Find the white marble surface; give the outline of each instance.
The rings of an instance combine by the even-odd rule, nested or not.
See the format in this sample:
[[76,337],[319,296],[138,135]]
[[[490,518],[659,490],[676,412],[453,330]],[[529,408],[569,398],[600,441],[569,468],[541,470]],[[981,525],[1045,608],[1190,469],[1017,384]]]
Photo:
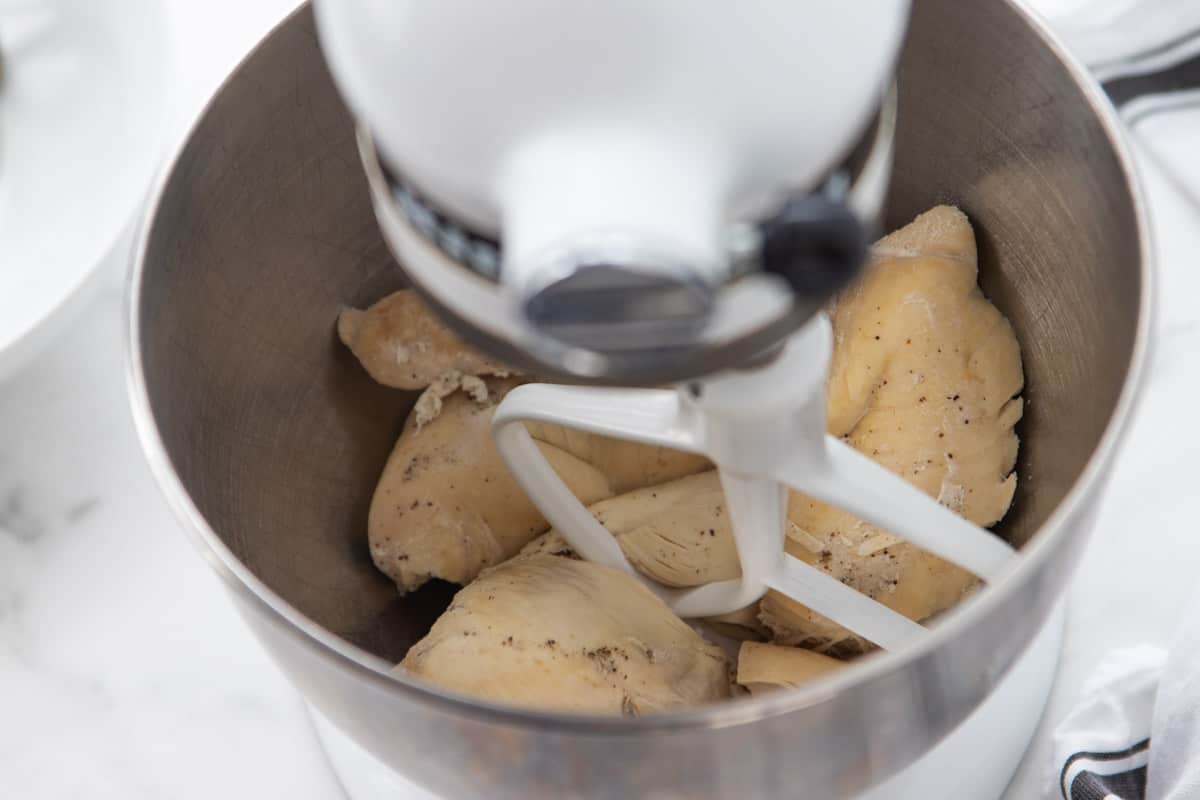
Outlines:
[[236,616],[214,575],[180,532],[144,465],[127,410],[123,372],[121,286],[111,280],[73,328],[31,367],[0,388],[0,796],[27,798],[89,798],[336,797],[338,790],[310,731],[301,701],[282,679]]
[[[34,362],[0,386],[0,798],[144,798],[283,797],[318,800],[341,796],[314,737],[302,703],[237,618],[213,574],[182,535],[144,465],[129,416],[124,386],[122,308],[126,252],[120,247],[106,266],[106,280],[68,331]],[[177,135],[240,55],[293,3],[288,1],[170,0],[177,45],[174,127]]]
[[[0,386],[0,796],[19,798],[331,798],[340,792],[316,744],[302,704],[237,619],[215,576],[191,548],[157,493],[135,442],[124,395],[120,278],[125,254],[116,253],[103,288],[66,334],[24,370]],[[1038,796],[1049,728],[1069,707],[1083,674],[1110,647],[1144,641],[1166,643],[1193,586],[1200,550],[1192,512],[1192,480],[1200,459],[1200,427],[1192,419],[1200,385],[1200,325],[1197,214],[1174,196],[1170,185],[1152,174],[1149,181],[1163,257],[1159,346],[1139,418],[1120,460],[1081,576],[1072,582],[1066,653],[1045,723],[1008,796],[1015,800]],[[177,131],[238,57],[291,1],[170,0],[178,37]]]

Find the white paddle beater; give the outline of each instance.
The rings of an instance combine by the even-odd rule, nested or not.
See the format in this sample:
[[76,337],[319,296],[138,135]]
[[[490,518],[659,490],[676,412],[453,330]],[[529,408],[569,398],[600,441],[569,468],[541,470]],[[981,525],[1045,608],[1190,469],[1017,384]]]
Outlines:
[[[926,633],[926,628],[784,551],[788,488],[847,511],[990,582],[1013,562],[1015,551],[1000,538],[962,518],[826,431],[825,381],[832,350],[832,331],[828,317],[819,313],[787,340],[778,356],[763,366],[726,372],[672,389],[629,389],[530,384],[512,390],[498,407],[491,424],[498,448],[518,482],[548,520],[582,558],[627,572],[646,584],[682,617],[706,617],[734,611],[756,602],[769,588],[780,592],[885,649],[895,649]],[[742,571],[741,578],[682,589],[666,587],[642,575],[629,563],[613,535],[575,497],[545,459],[525,427],[524,422],[550,423],[606,436],[702,454],[717,465]]]

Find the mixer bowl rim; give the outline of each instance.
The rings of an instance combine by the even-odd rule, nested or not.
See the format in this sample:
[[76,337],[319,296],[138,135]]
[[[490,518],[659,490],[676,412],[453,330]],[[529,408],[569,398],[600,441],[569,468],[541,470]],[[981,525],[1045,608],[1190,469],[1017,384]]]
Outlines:
[[1005,0],[1068,71],[1090,106],[1119,165],[1132,206],[1138,239],[1140,292],[1137,325],[1125,379],[1113,411],[1085,466],[1057,507],[1021,550],[1021,557],[998,580],[943,615],[924,639],[898,651],[868,655],[849,666],[791,691],[634,718],[536,711],[475,699],[391,672],[394,665],[348,642],[304,615],[251,572],[207,523],[175,470],[157,427],[144,375],[139,309],[150,241],[165,193],[181,159],[206,118],[234,80],[268,40],[310,7],[306,1],[280,20],[242,58],[219,85],[158,170],[136,232],[136,244],[126,286],[126,378],[135,428],[151,472],[191,541],[237,596],[279,621],[298,641],[384,692],[397,692],[445,711],[506,724],[533,725],[541,729],[595,735],[616,735],[657,731],[711,729],[743,724],[817,705],[863,682],[902,668],[946,644],[1001,603],[1050,557],[1051,541],[1081,507],[1095,484],[1104,480],[1104,473],[1126,433],[1146,380],[1157,297],[1152,236],[1138,171],[1119,119],[1098,83],[1024,0]]

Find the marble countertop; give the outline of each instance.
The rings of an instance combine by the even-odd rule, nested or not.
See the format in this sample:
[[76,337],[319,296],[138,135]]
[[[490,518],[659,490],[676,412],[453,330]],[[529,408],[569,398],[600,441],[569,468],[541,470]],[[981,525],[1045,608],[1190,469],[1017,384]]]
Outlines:
[[[184,537],[145,466],[129,414],[124,376],[123,281],[128,259],[129,235],[106,261],[104,279],[72,326],[34,362],[0,385],[0,796],[33,800],[43,798],[240,798],[287,797],[297,800],[328,800],[342,795],[311,728],[303,702],[268,659],[227,600],[217,578]],[[177,141],[224,76],[296,0],[168,0],[176,60],[172,135]]]
[[[69,330],[34,362],[0,386],[0,796],[27,798],[136,798],[287,797],[297,800],[338,797],[341,791],[322,754],[301,701],[237,618],[216,577],[179,530],[142,460],[127,408],[124,379],[121,280],[128,252],[119,247],[106,264],[107,279]],[[1189,422],[1200,386],[1200,324],[1197,213],[1154,168],[1146,176],[1162,259],[1158,345],[1139,417],[1120,458],[1083,568],[1070,586],[1067,638],[1060,672],[1043,726],[1010,790],[1011,799],[1037,797],[1048,751],[1049,731],[1070,705],[1083,677],[1104,652],[1119,645],[1167,642],[1195,583],[1200,541],[1193,531],[1191,479],[1200,455],[1200,426]],[[177,134],[240,55],[291,4],[290,0],[171,2],[176,27],[193,33],[179,39]]]

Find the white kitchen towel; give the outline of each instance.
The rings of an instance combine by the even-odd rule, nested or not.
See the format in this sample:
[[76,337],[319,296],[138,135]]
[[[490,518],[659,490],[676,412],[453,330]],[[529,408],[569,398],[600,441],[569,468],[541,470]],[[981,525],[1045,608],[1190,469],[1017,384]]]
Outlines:
[[1166,655],[1160,648],[1144,645],[1110,652],[1101,662],[1082,688],[1080,701],[1055,730],[1048,800],[1104,800],[1111,797],[1121,800],[1145,800],[1154,705]]
[[1054,735],[1052,774],[1046,800],[1200,800],[1200,595],[1198,591],[1184,615],[1182,624],[1167,652],[1148,645],[1117,649],[1103,659],[1084,686],[1078,704],[1057,728]]
[[1158,687],[1151,730],[1151,744],[1146,799],[1151,800],[1194,800],[1200,797],[1200,590],[1191,601],[1169,650]]

